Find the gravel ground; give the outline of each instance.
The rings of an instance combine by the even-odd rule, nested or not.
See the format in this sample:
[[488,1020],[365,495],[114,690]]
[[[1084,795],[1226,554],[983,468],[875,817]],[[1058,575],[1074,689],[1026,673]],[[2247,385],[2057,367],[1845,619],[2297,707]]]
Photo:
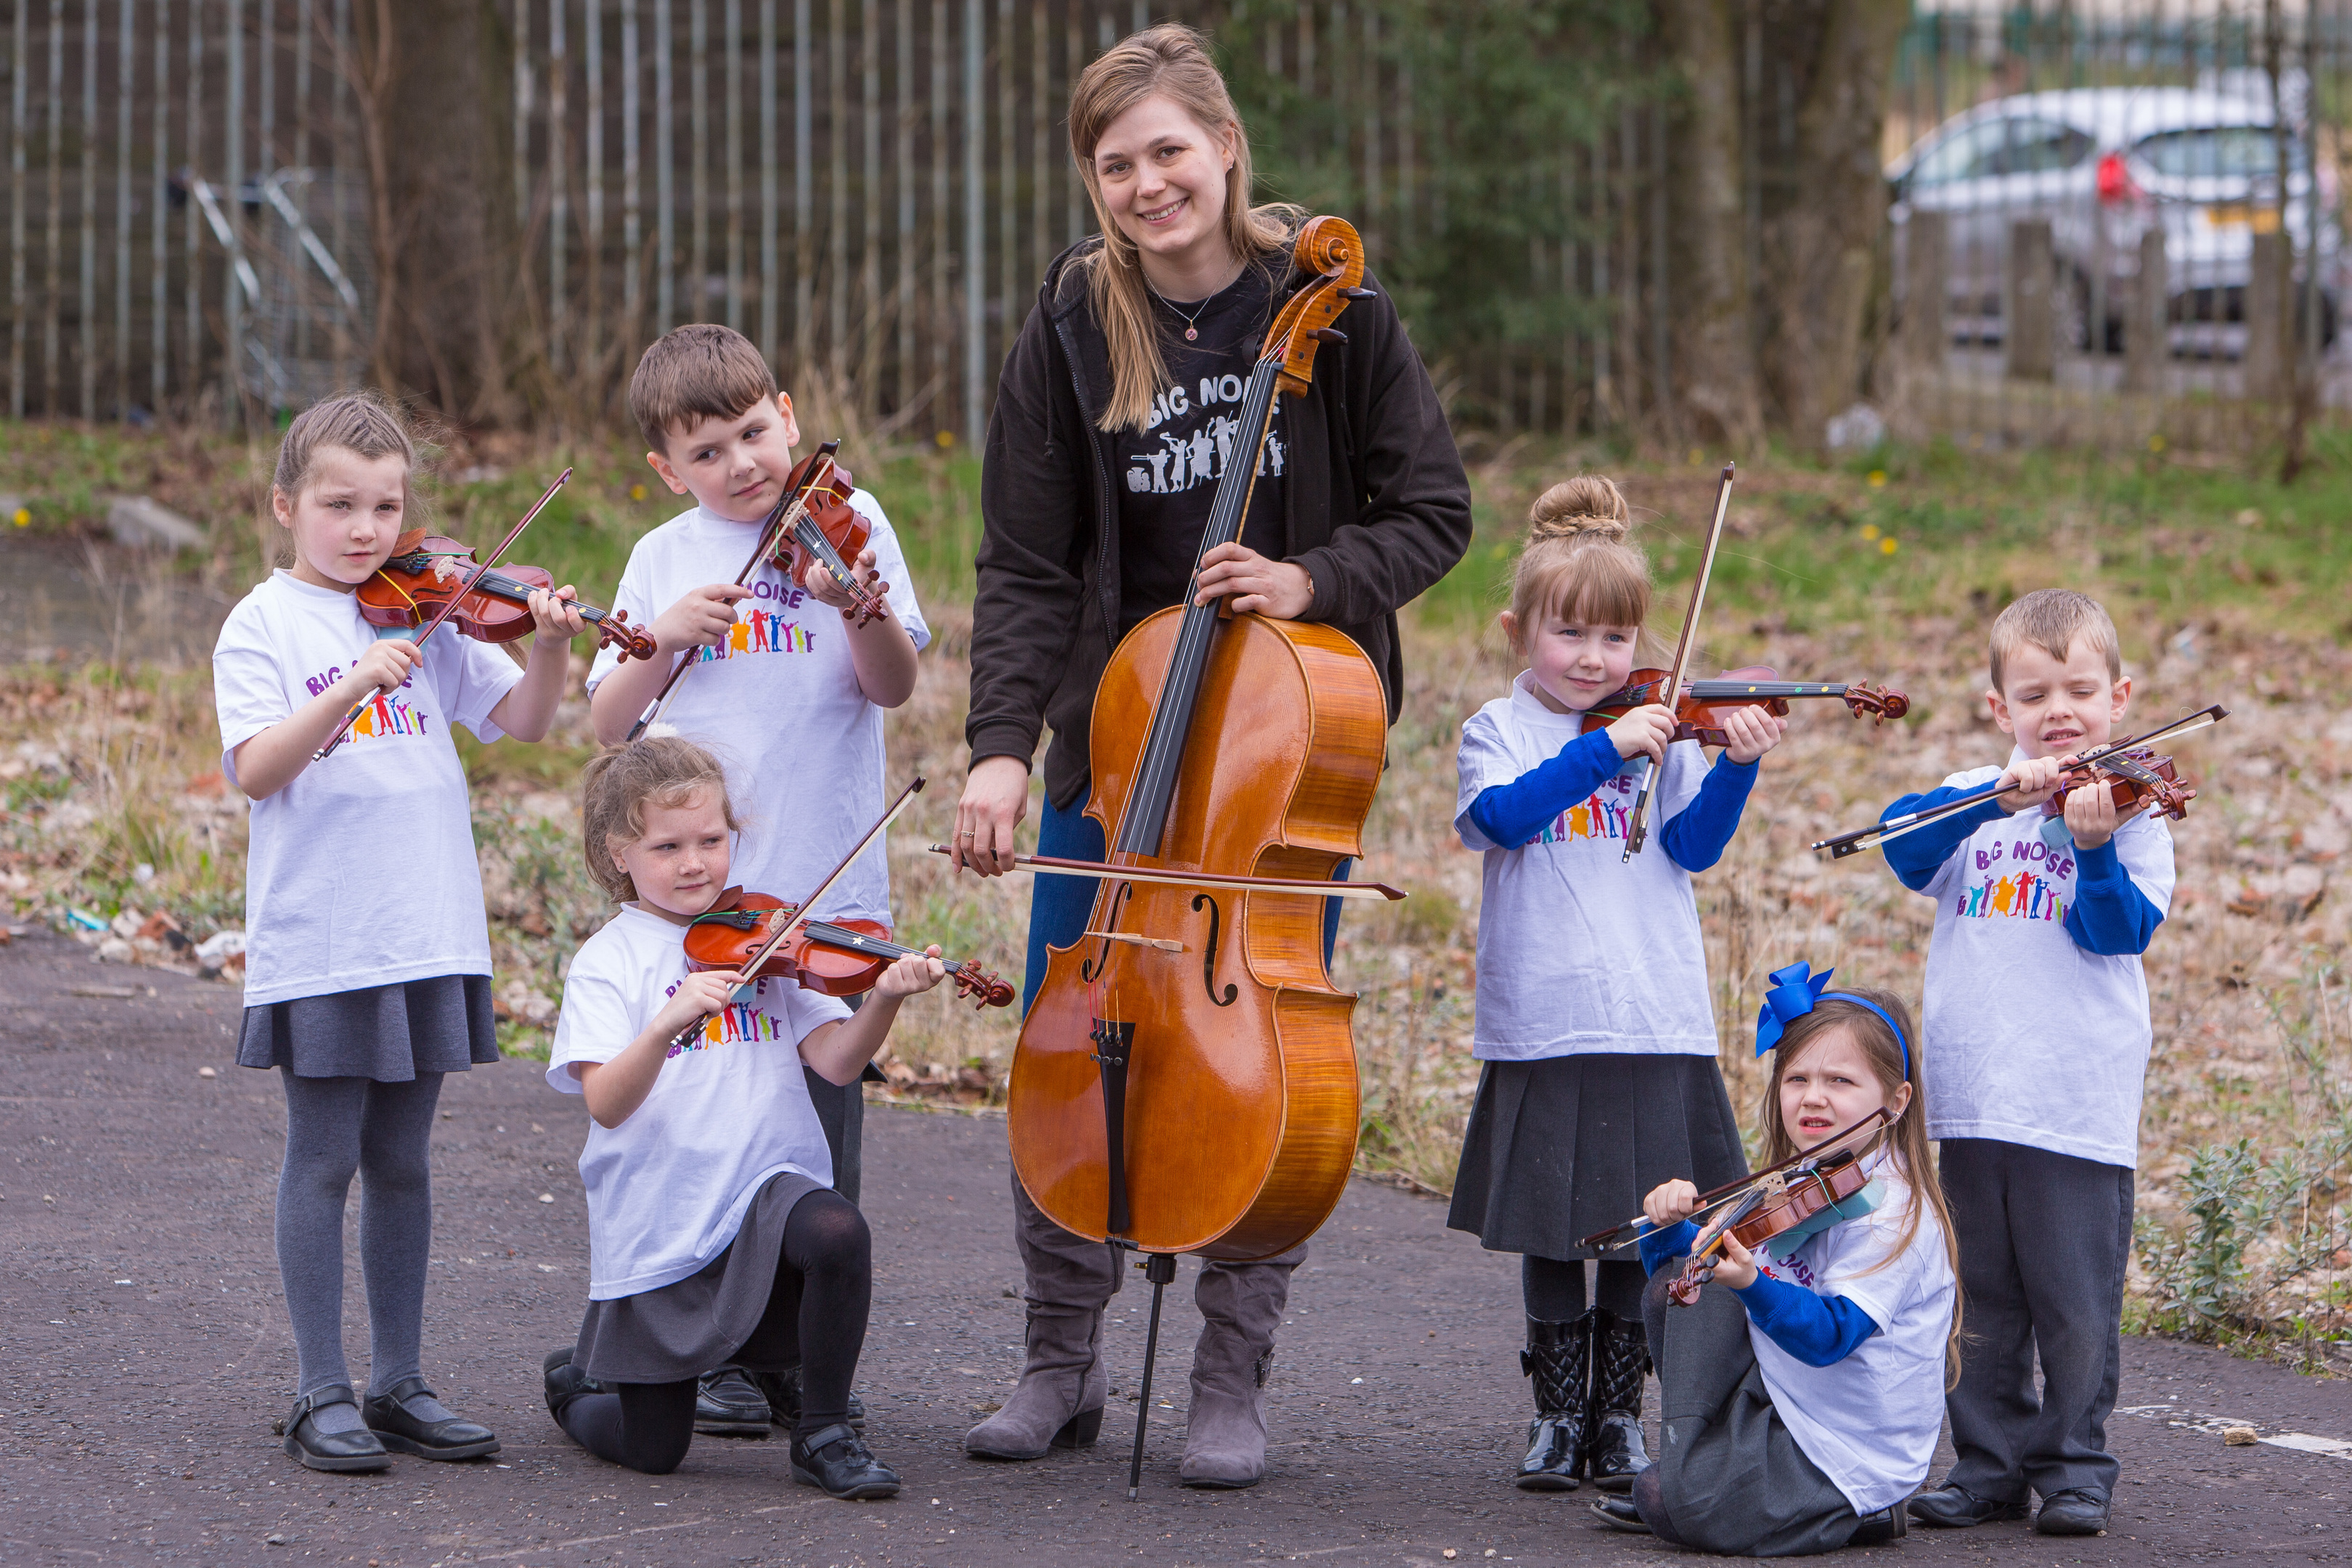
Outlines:
[[[1193,1312],[1184,1269],[1171,1292],[1141,1501],[1125,1499],[1125,1455],[1149,1296],[1139,1277],[1118,1300],[1107,1340],[1118,1390],[1117,1441],[1025,1466],[982,1466],[961,1457],[960,1436],[1011,1384],[1022,1325],[1001,1124],[992,1120],[877,1109],[868,1119],[866,1206],[876,1230],[876,1314],[860,1377],[877,1448],[908,1481],[894,1502],[849,1506],[791,1484],[783,1442],[700,1437],[680,1473],[656,1481],[589,1459],[551,1426],[538,1394],[539,1359],[575,1329],[585,1287],[586,1229],[574,1163],[583,1115],[522,1060],[453,1078],[436,1147],[438,1207],[426,1370],[448,1402],[502,1434],[496,1459],[446,1467],[404,1458],[381,1476],[331,1478],[298,1469],[268,1429],[290,1401],[294,1366],[269,1236],[283,1103],[273,1079],[230,1065],[236,993],[163,973],[94,964],[76,944],[37,934],[0,949],[0,1226],[7,1258],[0,1281],[0,1560],[12,1563],[331,1562],[401,1568],[458,1564],[1198,1563],[1620,1563],[1676,1555],[1656,1542],[1592,1529],[1585,1499],[1520,1494],[1506,1484],[1524,1424],[1515,1262],[1444,1230],[1438,1203],[1358,1182],[1300,1272],[1269,1398],[1273,1475],[1248,1493],[1193,1494],[1175,1485]],[[2109,1436],[2126,1468],[2112,1532],[2100,1541],[2048,1541],[2016,1524],[1911,1538],[1871,1555],[1918,1563],[2336,1562],[2352,1551],[2352,1453],[2223,1445],[2214,1417],[2250,1422],[2264,1435],[2352,1438],[2352,1389],[2183,1344],[2126,1341],[2123,1397]],[[348,1294],[354,1374],[366,1367],[355,1246]]]

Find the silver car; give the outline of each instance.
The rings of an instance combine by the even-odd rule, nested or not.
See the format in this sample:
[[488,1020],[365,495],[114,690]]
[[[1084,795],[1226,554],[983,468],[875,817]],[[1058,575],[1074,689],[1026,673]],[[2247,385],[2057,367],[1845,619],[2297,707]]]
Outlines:
[[[2243,346],[2243,300],[2255,234],[2277,228],[2277,146],[2268,94],[2178,87],[2079,89],[2020,95],[1989,101],[1945,122],[1889,167],[1899,291],[1909,216],[1916,210],[1947,215],[1949,321],[1958,341],[1999,341],[2011,225],[2027,216],[2049,219],[2059,271],[2060,341],[2087,351],[2096,321],[2102,348],[2117,352],[2145,230],[2160,225],[2165,237],[2173,351],[2194,354],[2239,354]],[[2324,163],[2317,178],[2321,342],[2333,342],[2342,248],[2335,171]],[[2307,142],[2288,130],[2285,228],[2294,242],[2298,284],[2308,286],[2312,184]]]

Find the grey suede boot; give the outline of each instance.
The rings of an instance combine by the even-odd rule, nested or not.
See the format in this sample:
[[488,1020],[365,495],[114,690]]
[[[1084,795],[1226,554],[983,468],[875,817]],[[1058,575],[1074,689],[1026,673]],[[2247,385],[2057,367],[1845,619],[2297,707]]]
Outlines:
[[1205,1319],[1192,1371],[1188,1435],[1180,1473],[1184,1486],[1204,1489],[1240,1489],[1255,1485],[1265,1474],[1266,1429],[1263,1409],[1263,1390],[1272,1369],[1275,1331],[1286,1307],[1291,1273],[1306,1255],[1305,1247],[1258,1264],[1205,1264],[1196,1283],[1195,1300]]
[[1016,1385],[997,1411],[968,1433],[964,1446],[971,1458],[1016,1460],[1037,1459],[1055,1447],[1072,1448],[1091,1445],[1100,1433],[1108,1379],[1099,1353],[1103,1306],[1121,1284],[1114,1248],[1064,1231],[1042,1215],[1014,1179],[1017,1244],[1025,1267],[1027,1305],[1024,1367]]

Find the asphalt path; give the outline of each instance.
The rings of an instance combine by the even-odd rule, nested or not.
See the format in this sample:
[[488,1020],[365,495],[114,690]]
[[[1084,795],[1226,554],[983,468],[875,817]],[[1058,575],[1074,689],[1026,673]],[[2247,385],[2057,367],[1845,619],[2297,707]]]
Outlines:
[[[1011,1385],[1023,1323],[1000,1120],[877,1108],[868,1118],[866,1206],[876,1231],[876,1313],[859,1380],[876,1447],[908,1482],[895,1501],[846,1505],[791,1483],[784,1442],[700,1437],[679,1472],[656,1480],[589,1458],[551,1425],[538,1392],[541,1357],[576,1330],[585,1283],[585,1212],[573,1164],[584,1122],[579,1100],[550,1092],[535,1062],[515,1061],[451,1078],[436,1132],[436,1226],[425,1335],[427,1375],[452,1405],[500,1433],[496,1458],[448,1466],[404,1458],[380,1476],[330,1477],[298,1469],[268,1430],[290,1401],[295,1370],[270,1236],[284,1109],[276,1079],[230,1063],[238,994],[228,986],[95,963],[77,944],[36,933],[0,950],[0,1563],[437,1564],[802,1564],[1639,1563],[1680,1553],[1591,1525],[1584,1493],[1525,1495],[1507,1484],[1527,1419],[1515,1263],[1444,1229],[1438,1203],[1356,1182],[1298,1275],[1268,1397],[1272,1475],[1250,1492],[1194,1494],[1177,1486],[1190,1343],[1198,1328],[1187,1263],[1171,1290],[1141,1499],[1126,1499],[1126,1458],[1150,1292],[1139,1274],[1115,1302],[1107,1341],[1118,1395],[1103,1445],[1024,1466],[983,1465],[961,1457],[960,1436]],[[2125,1475],[2108,1537],[2052,1541],[2017,1524],[1913,1536],[1867,1556],[1921,1563],[2339,1562],[2352,1544],[2352,1389],[2185,1344],[2126,1340],[2123,1399],[2109,1433]],[[365,1376],[365,1313],[352,1242],[346,1329],[354,1375]],[[2228,1447],[2219,1426],[2240,1420],[2272,1441]]]

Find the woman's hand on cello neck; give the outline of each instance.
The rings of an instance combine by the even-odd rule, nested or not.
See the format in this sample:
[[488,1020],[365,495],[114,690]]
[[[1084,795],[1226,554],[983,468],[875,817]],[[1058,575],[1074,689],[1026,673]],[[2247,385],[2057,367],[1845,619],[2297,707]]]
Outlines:
[[1019,757],[1000,754],[980,759],[970,769],[966,787],[958,804],[952,862],[960,869],[970,869],[982,876],[1001,876],[1013,869],[1018,828],[1026,813],[1030,778],[1027,763]]
[[1232,609],[1237,614],[1257,614],[1272,619],[1293,620],[1302,617],[1314,602],[1315,585],[1309,572],[1295,563],[1272,560],[1235,542],[1218,545],[1203,555],[1196,581],[1195,605],[1204,605],[1233,595]]

